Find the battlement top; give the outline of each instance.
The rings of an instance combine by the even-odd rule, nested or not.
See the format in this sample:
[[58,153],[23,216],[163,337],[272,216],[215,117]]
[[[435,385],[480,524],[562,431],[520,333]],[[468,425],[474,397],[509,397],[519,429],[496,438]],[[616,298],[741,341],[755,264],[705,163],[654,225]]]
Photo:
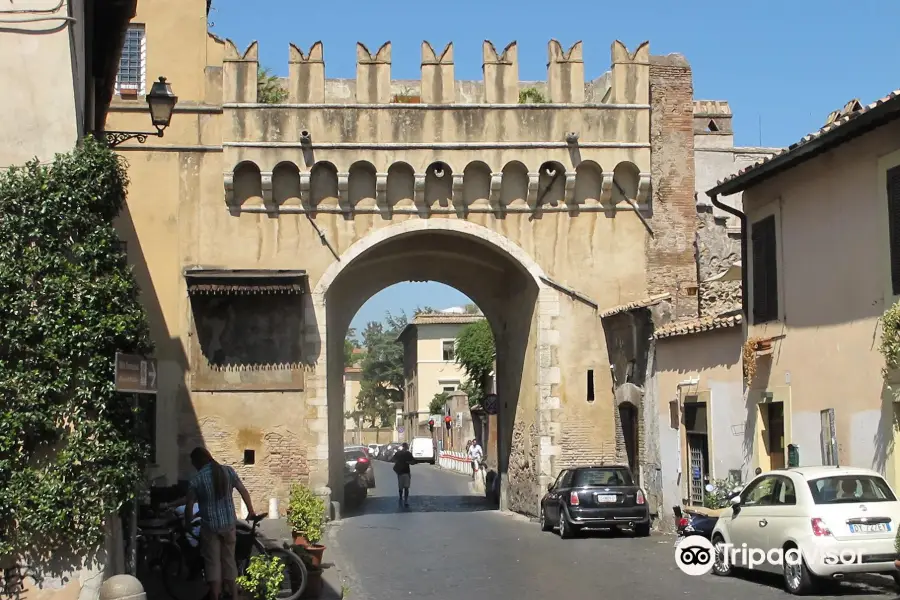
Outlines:
[[[403,91],[399,90],[391,78],[392,44],[388,40],[374,51],[359,41],[356,46],[357,71],[355,80],[326,80],[324,45],[321,41],[315,42],[306,51],[293,43],[288,46],[289,77],[287,81],[288,103],[324,103],[329,95],[334,101],[341,81],[358,103],[373,104],[403,103],[418,104],[457,104],[461,103],[516,104],[560,103],[567,104],[602,103],[620,104],[649,102],[649,42],[644,42],[631,52],[617,39],[611,46],[611,67],[604,75],[592,81],[585,81],[584,72],[583,45],[580,40],[567,49],[555,39],[548,42],[547,80],[523,88],[518,75],[518,47],[516,41],[510,42],[499,51],[493,42],[486,40],[482,43],[482,59],[483,80],[479,83],[457,81],[454,76],[454,47],[452,42],[437,51],[427,40],[421,43],[421,78],[417,83],[406,79]],[[222,58],[226,75],[223,90],[225,103],[256,103],[255,78],[246,72],[237,77],[237,71],[256,70],[259,64],[259,47],[255,40],[243,52],[230,40],[213,39],[224,46]]]

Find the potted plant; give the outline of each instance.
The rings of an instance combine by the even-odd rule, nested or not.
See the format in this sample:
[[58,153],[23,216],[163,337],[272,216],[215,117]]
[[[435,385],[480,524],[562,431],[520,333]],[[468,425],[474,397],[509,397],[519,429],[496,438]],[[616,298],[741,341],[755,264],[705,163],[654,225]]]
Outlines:
[[293,552],[299,556],[304,563],[307,569],[307,584],[301,598],[316,598],[320,597],[324,585],[322,579],[323,569],[319,566],[314,564],[315,560],[312,554],[305,547],[295,544],[292,548]]
[[256,555],[251,558],[245,573],[236,579],[236,583],[240,589],[248,593],[255,600],[277,600],[284,578],[284,566],[280,558],[263,555]]
[[322,499],[317,496],[306,486],[295,484],[291,486],[287,514],[287,520],[292,529],[295,544],[304,547],[312,556],[317,567],[321,562],[325,547],[319,544],[323,534],[325,514],[325,505]]

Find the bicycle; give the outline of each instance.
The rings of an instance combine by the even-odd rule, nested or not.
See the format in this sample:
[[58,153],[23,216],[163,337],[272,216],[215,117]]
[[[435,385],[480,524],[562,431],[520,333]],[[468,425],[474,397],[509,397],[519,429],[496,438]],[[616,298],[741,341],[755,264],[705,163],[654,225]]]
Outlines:
[[[166,593],[175,600],[200,600],[209,596],[209,588],[205,581],[203,565],[199,547],[191,545],[180,516],[169,520],[166,528],[152,530],[150,537],[143,532],[138,536],[148,539],[156,538],[156,543],[145,544],[145,552],[141,554],[145,564],[158,567],[154,571],[159,575]],[[305,590],[308,582],[308,572],[305,562],[285,543],[280,543],[260,537],[257,531],[260,522],[267,517],[267,513],[252,516],[248,521],[238,521],[235,554],[239,575],[245,573],[251,559],[255,554],[281,558],[285,576],[278,596],[279,600],[298,600]],[[159,552],[147,554],[146,549],[160,548]]]

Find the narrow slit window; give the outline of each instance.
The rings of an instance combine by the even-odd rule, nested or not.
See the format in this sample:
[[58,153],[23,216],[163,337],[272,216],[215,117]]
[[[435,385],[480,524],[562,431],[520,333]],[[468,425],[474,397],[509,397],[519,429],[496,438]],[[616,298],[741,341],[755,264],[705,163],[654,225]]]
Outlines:
[[587,401],[592,403],[595,399],[594,382],[594,374],[593,369],[587,369]]
[[251,465],[255,464],[255,450],[249,449],[244,449],[244,456],[243,461],[244,465]]

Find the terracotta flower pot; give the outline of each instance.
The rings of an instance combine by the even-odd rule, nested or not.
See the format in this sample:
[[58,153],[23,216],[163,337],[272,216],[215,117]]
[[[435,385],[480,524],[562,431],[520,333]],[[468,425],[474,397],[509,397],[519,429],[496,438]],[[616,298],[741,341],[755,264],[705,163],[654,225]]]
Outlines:
[[310,568],[308,571],[308,578],[306,588],[300,598],[309,599],[318,598],[321,596],[323,588],[322,569]]
[[293,532],[293,544],[304,547],[308,547],[310,544],[304,533],[298,532]]
[[325,546],[317,544],[309,544],[306,549],[311,557],[311,562],[314,567],[319,568],[326,548]]

